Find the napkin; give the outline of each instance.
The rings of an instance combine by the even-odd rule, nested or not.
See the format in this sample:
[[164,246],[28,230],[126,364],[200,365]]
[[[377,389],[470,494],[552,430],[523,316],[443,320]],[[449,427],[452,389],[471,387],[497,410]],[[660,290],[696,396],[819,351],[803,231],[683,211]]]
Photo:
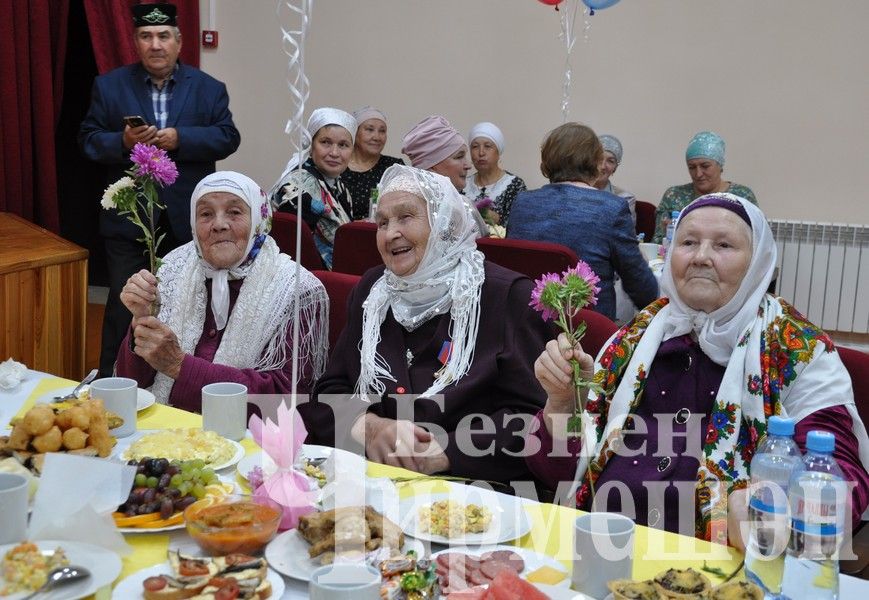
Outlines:
[[0,364],[0,389],[10,390],[16,387],[20,383],[27,371],[27,366],[10,358]]
[[133,551],[116,528],[111,513],[126,500],[132,487],[136,472],[136,467],[102,459],[59,453],[48,453],[46,457],[29,524],[29,539],[85,541],[124,555]]
[[316,495],[310,491],[308,479],[302,474],[293,469],[295,460],[307,435],[306,429],[296,408],[288,409],[283,399],[277,409],[277,424],[268,417],[264,423],[256,414],[249,419],[249,428],[254,439],[277,466],[277,470],[272,474],[265,476],[261,485],[256,486],[253,491],[253,497],[268,497],[282,506],[283,514],[279,528],[283,530],[296,528],[300,517],[315,510]]

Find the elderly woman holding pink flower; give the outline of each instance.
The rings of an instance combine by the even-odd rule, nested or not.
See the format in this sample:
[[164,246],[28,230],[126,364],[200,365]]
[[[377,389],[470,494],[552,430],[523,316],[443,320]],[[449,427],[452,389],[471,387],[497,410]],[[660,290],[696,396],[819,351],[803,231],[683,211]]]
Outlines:
[[[527,458],[531,470],[549,487],[572,481],[576,506],[622,512],[642,524],[742,547],[738,524],[745,522],[751,460],[773,414],[796,420],[795,440],[803,448],[809,429],[832,432],[836,438],[835,458],[854,485],[852,516],[856,523],[869,502],[869,439],[855,407],[850,379],[828,335],[805,319],[785,300],[766,293],[776,265],[776,246],[764,214],[753,203],[731,194],[717,193],[700,197],[681,212],[666,261],[661,286],[664,297],[646,307],[604,346],[596,360],[566,334],[551,342],[535,363],[535,374],[548,395],[535,435],[541,443],[540,451]],[[580,383],[580,403],[584,413],[581,437],[569,430],[577,376],[593,383]],[[551,311],[553,304],[541,293],[540,302]]]
[[[269,234],[273,211],[266,195],[255,182],[240,173],[221,171],[203,178],[194,190],[190,203],[193,240],[167,254],[155,275],[144,269],[130,277],[123,289],[120,299],[133,315],[132,324],[118,357],[117,374],[136,379],[141,387],[149,387],[159,402],[199,412],[203,385],[229,381],[245,384],[250,393],[265,394],[291,392],[293,320],[298,297],[299,339],[299,390],[305,392],[324,368],[327,352],[328,300],[323,286],[313,275],[280,252]],[[154,303],[159,303],[159,311],[152,317]]]
[[[522,275],[487,262],[475,246],[479,233],[473,210],[446,176],[397,164],[387,168],[378,187],[379,201],[374,219],[377,226],[377,246],[385,264],[368,271],[350,295],[347,324],[332,353],[327,370],[315,388],[317,400],[299,407],[309,431],[309,441],[322,444],[344,443],[348,429],[373,461],[405,467],[423,473],[443,473],[468,478],[505,482],[528,479],[527,467],[520,455],[528,422],[543,405],[543,391],[533,377],[532,364],[551,335],[544,321],[528,306],[533,283]],[[357,428],[336,427],[335,420],[355,421]],[[330,406],[326,404],[326,394],[344,395]]]

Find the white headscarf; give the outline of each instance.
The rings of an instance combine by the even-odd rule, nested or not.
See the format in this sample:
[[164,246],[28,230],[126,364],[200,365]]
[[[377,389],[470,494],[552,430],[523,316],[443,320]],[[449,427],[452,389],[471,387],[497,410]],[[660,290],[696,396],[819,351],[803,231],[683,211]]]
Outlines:
[[[227,321],[229,305],[229,295],[228,280],[245,278],[257,253],[252,252],[255,241],[259,240],[257,247],[258,251],[271,227],[272,209],[259,185],[247,176],[233,171],[218,171],[203,178],[194,189],[191,197],[190,212],[194,244],[207,279],[212,279],[212,294],[211,305],[218,331],[223,330]],[[217,269],[204,260],[202,251],[195,227],[197,201],[205,195],[216,192],[228,192],[242,199],[249,206],[251,223],[248,242],[242,258],[228,269]]]
[[[196,186],[191,199],[191,211],[200,197],[210,192],[223,191],[235,194],[251,206],[251,231],[244,260],[229,269],[215,269],[204,260],[194,231],[194,240],[172,251],[165,257],[158,273],[158,289],[161,306],[157,317],[175,333],[184,354],[193,354],[202,336],[205,321],[207,294],[205,279],[212,278],[212,311],[218,326],[226,328],[213,359],[216,364],[265,371],[281,369],[287,364],[287,335],[294,316],[295,288],[299,287],[299,308],[300,336],[298,348],[299,374],[308,368],[315,379],[323,373],[328,352],[328,299],[322,284],[306,269],[300,267],[296,278],[296,263],[280,251],[268,233],[272,222],[271,206],[264,192],[253,180],[239,173],[224,171],[209,175]],[[167,403],[175,381],[159,372],[150,388],[160,403]],[[229,302],[228,278],[245,278],[231,314],[227,315]]]
[[409,332],[436,316],[450,311],[451,319],[449,332],[452,348],[448,361],[430,387],[421,396],[432,396],[467,374],[472,361],[479,323],[481,290],[484,279],[483,254],[476,249],[476,238],[480,236],[471,210],[447,177],[403,165],[393,165],[386,170],[378,186],[379,196],[395,191],[410,192],[425,201],[431,230],[424,255],[416,271],[409,276],[400,277],[388,270],[374,283],[363,305],[363,320],[361,348],[361,370],[356,392],[364,398],[371,392],[379,396],[385,392],[385,385],[380,379],[395,381],[389,366],[376,350],[380,340],[380,328],[390,307],[397,321]]
[[501,130],[494,124],[490,122],[480,122],[473,126],[470,131],[468,138],[469,145],[478,137],[483,137],[492,141],[497,147],[499,154],[503,154],[505,146],[505,139]]
[[321,107],[313,111],[309,118],[305,132],[306,134],[302,151],[291,156],[282,174],[269,192],[270,199],[288,181],[289,175],[306,161],[310,155],[310,147],[313,139],[321,128],[330,125],[337,125],[348,131],[351,137],[351,147],[353,146],[358,126],[355,118],[347,112],[340,109],[328,107]]
[[[661,279],[661,295],[670,298],[669,315],[664,331],[664,341],[693,331],[704,353],[718,365],[726,365],[740,336],[757,316],[757,311],[773,277],[777,255],[777,250],[771,229],[764,215],[758,207],[742,198],[728,193],[715,193],[698,197],[682,211],[682,216],[694,204],[712,199],[738,203],[744,208],[751,222],[752,256],[748,269],[735,295],[722,307],[710,313],[692,309],[678,296],[672,274],[671,263],[673,244],[669,250]],[[676,224],[677,231],[682,219],[681,214]]]
[[351,114],[359,126],[365,121],[371,119],[377,119],[386,123],[387,121],[385,114],[378,109],[370,106],[366,106],[356,110]]

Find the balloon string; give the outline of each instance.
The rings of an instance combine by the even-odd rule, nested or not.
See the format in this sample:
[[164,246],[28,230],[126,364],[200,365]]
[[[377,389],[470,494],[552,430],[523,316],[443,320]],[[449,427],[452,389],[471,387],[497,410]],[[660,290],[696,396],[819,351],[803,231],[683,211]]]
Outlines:
[[[294,108],[284,130],[289,135],[291,153],[300,155],[310,144],[310,135],[306,128],[302,125],[305,105],[309,95],[309,82],[304,70],[304,51],[313,4],[313,0],[300,0],[295,4],[290,0],[278,0],[277,13],[282,33],[282,48],[288,59],[287,83]],[[291,406],[295,408],[299,366],[299,328],[301,263],[302,191],[300,185],[296,200],[297,212],[296,242],[295,255],[296,259],[295,270],[292,332]],[[282,6],[290,11],[286,18],[290,21],[299,20],[295,30],[291,24],[285,26],[281,11]]]
[[563,122],[567,121],[570,110],[570,102],[572,78],[571,56],[575,43],[575,21],[579,0],[573,0],[573,4],[568,7],[566,11],[560,11],[561,33],[559,37],[564,41],[566,50],[562,91],[562,101],[561,105]]

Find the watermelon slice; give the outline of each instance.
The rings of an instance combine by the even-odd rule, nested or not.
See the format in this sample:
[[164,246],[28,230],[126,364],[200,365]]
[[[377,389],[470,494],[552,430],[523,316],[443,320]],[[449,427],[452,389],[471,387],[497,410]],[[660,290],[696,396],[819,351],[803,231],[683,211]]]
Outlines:
[[485,598],[493,600],[549,600],[549,596],[541,592],[532,584],[522,579],[511,569],[506,569],[499,572],[489,585]]

